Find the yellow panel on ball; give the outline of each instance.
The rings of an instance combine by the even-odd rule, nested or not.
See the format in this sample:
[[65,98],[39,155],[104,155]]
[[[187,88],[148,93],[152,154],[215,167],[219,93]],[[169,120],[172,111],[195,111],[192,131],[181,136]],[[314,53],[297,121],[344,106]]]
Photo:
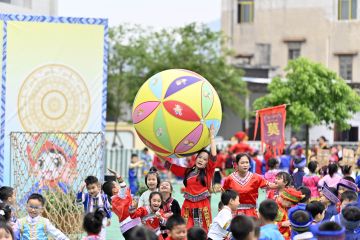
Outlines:
[[132,115],[134,126],[139,136],[146,145],[162,156],[177,157],[195,152],[205,147],[209,144],[209,132],[208,128],[213,124],[217,133],[220,128],[222,113],[220,100],[215,90],[208,81],[197,73],[182,69],[171,69],[159,73],[153,76],[144,83],[138,92],[133,105]]

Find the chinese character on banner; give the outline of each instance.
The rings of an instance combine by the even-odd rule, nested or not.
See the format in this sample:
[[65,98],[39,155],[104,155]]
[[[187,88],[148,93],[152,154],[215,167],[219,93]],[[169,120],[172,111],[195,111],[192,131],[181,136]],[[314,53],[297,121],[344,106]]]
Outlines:
[[272,152],[273,156],[280,155],[282,152],[285,145],[285,133],[286,111],[286,105],[281,105],[273,107],[258,110],[256,113],[256,119],[255,126],[254,139],[256,138],[258,123],[260,117],[261,144],[263,146],[264,142],[267,150]]

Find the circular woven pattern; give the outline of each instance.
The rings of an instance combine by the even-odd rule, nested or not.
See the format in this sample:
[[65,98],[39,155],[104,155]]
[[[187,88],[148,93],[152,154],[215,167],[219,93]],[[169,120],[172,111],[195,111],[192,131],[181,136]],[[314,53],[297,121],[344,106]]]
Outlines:
[[20,89],[18,97],[18,113],[20,121],[24,130],[33,132],[38,131],[81,131],[87,123],[90,111],[91,104],[90,97],[87,87],[84,81],[77,72],[67,66],[55,64],[50,64],[35,69],[24,81]]

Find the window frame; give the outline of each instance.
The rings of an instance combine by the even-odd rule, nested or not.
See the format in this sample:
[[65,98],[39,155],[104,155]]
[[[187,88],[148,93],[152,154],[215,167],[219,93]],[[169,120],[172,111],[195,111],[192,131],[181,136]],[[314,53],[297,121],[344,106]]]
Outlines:
[[[237,23],[240,24],[249,23],[253,23],[254,21],[254,0],[238,0],[237,5]],[[244,18],[245,14],[245,10],[244,6],[248,6],[250,8],[249,13],[249,19],[246,19]]]
[[[356,0],[338,0],[338,20],[355,20],[357,19],[357,15],[358,1]],[[347,14],[348,14],[347,18],[343,17],[342,13],[344,2],[344,1],[348,1],[348,9]],[[352,6],[355,5],[354,7]],[[356,14],[353,14],[354,13]]]
[[[353,66],[354,55],[350,54],[340,54],[338,55],[339,67],[339,76],[343,79],[347,81],[353,81],[353,72],[354,64]],[[351,72],[350,77],[349,79],[348,72],[349,64],[351,67],[350,66]],[[348,61],[350,58],[350,61],[346,62],[342,62],[341,59],[344,59],[344,61],[347,57]],[[342,73],[344,73],[345,77],[344,77]]]

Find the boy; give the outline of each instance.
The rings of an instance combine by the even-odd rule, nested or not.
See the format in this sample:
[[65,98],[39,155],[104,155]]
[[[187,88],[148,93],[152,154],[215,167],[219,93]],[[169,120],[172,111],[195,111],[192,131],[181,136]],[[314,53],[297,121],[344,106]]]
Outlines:
[[329,187],[325,184],[320,193],[320,202],[322,202],[325,206],[325,214],[324,221],[330,220],[332,216],[334,216],[338,214],[337,208],[336,205],[339,201],[338,197],[337,196],[337,192],[335,188]]
[[187,240],[207,240],[207,237],[206,232],[203,228],[199,227],[191,227],[187,232]]
[[129,174],[128,178],[130,190],[131,190],[131,194],[134,195],[136,194],[139,188],[138,174],[139,170],[143,165],[144,162],[143,161],[139,161],[138,155],[136,154],[132,154],[131,157],[128,173]]
[[293,212],[299,210],[305,210],[307,205],[309,201],[311,196],[311,192],[309,188],[305,186],[302,186],[297,189],[297,190],[301,192],[303,196],[297,205],[293,207],[288,210],[288,215],[289,215]]
[[131,196],[130,189],[126,187],[126,184],[121,177],[120,178],[114,170],[107,169],[116,176],[117,182],[112,181],[108,181],[103,184],[103,190],[106,195],[111,199],[112,206],[112,210],[118,217],[120,226],[120,230],[126,240],[130,239],[131,232],[133,231],[135,226],[142,224],[140,218],[131,219],[129,215],[129,211],[128,210],[131,205],[133,200]]
[[341,225],[345,227],[346,231],[345,230],[346,238],[348,240],[353,240],[360,239],[360,208],[357,206],[346,206],[342,211],[341,221]]
[[255,238],[254,228],[254,224],[252,219],[251,218],[244,215],[238,215],[232,219],[230,226],[230,230],[232,235],[232,239],[235,240],[251,240]]
[[[350,204],[357,204],[358,200],[358,197],[356,193],[352,191],[346,191],[342,193],[340,197],[341,204],[340,207],[341,211],[346,206]],[[333,216],[330,220],[333,221],[338,222],[336,223],[341,224],[340,220],[341,218],[341,213],[338,214]]]
[[222,209],[217,215],[214,219],[213,222],[210,227],[208,235],[208,239],[213,240],[221,240],[227,237],[228,237],[229,233],[227,229],[229,226],[231,222],[232,218],[232,212],[236,211],[239,204],[239,197],[238,193],[232,190],[227,190],[221,194],[221,201],[224,205]]
[[[83,204],[85,213],[94,212],[97,210],[95,209],[101,208],[106,214],[106,218],[103,219],[103,228],[100,234],[102,238],[106,239],[106,235],[105,226],[109,226],[110,225],[111,215],[110,204],[109,204],[107,195],[101,193],[101,188],[100,183],[97,178],[98,177],[92,176],[88,176],[85,180],[85,182],[81,187],[80,191],[77,194],[77,203],[81,203]],[[84,194],[83,192],[85,187],[85,185],[88,192],[88,193]]]
[[318,240],[344,240],[345,238],[345,229],[335,222],[328,221],[326,222],[321,223],[323,224],[313,226],[311,229],[312,232]]
[[30,195],[27,201],[26,209],[29,215],[25,217],[18,220],[17,226],[17,230],[15,234],[16,238],[15,239],[40,240],[44,240],[48,239],[48,235],[52,236],[55,240],[67,240],[69,239],[46,218],[42,217],[41,214],[42,214],[45,202],[45,198],[41,195],[36,193]]
[[313,221],[312,225],[315,225],[320,223],[323,221],[325,214],[325,208],[324,204],[323,204],[319,201],[312,201],[311,203],[307,204],[306,208],[306,212],[307,211],[312,215]]
[[164,240],[185,240],[187,235],[187,231],[186,224],[185,220],[179,215],[174,215],[167,219],[166,227],[168,230],[168,237]]
[[291,230],[291,239],[292,239],[296,236],[300,235],[303,236],[307,236],[311,233],[309,229],[313,221],[311,214],[307,211],[298,209],[290,214],[289,215]]
[[259,207],[259,217],[260,221],[264,224],[260,229],[260,239],[273,240],[283,240],[284,238],[281,234],[278,229],[278,227],[275,223],[275,219],[277,215],[278,211],[278,206],[275,201],[269,199],[262,202]]

